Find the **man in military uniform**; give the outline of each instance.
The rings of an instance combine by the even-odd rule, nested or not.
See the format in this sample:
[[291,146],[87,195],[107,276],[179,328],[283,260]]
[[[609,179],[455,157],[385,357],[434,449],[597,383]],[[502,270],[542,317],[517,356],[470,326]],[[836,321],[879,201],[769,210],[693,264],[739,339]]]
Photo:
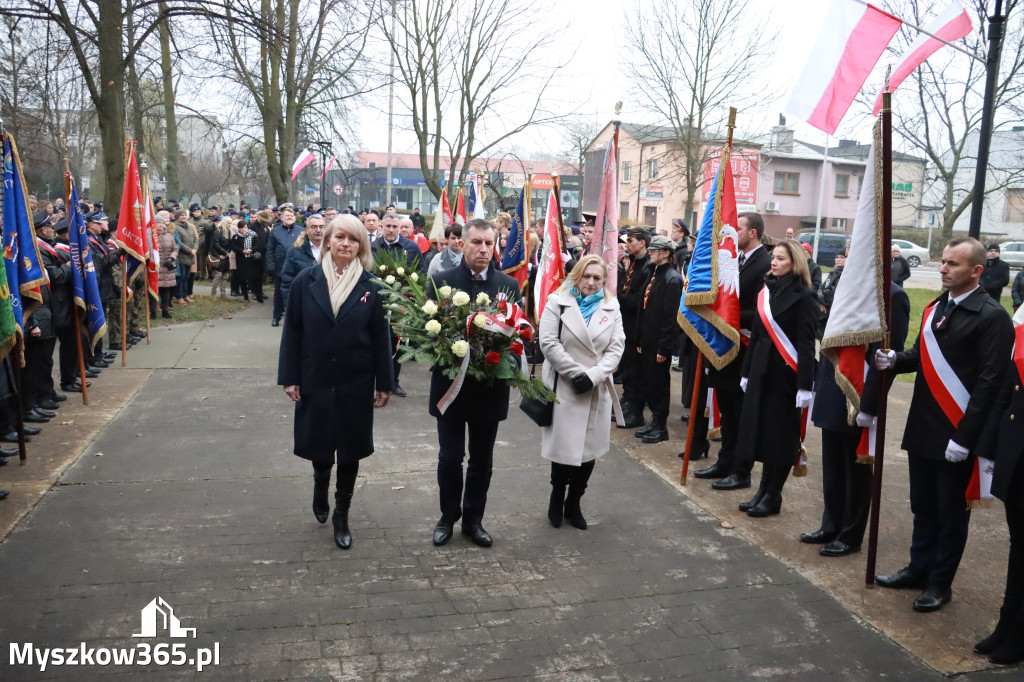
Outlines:
[[644,395],[641,372],[641,359],[637,351],[637,322],[644,289],[652,270],[647,250],[652,238],[649,229],[645,227],[634,227],[629,229],[626,243],[627,257],[620,262],[618,280],[618,297],[626,340],[625,350],[619,366],[623,385],[622,410],[624,419],[623,428],[636,428],[644,425]]

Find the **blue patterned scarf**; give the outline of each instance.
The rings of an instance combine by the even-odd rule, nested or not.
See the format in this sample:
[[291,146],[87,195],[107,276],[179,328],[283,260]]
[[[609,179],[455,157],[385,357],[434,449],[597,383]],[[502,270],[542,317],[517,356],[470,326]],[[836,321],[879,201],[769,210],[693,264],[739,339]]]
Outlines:
[[600,291],[589,296],[585,296],[574,287],[570,288],[569,293],[574,296],[582,314],[586,324],[589,324],[594,313],[600,305],[604,298],[604,292]]

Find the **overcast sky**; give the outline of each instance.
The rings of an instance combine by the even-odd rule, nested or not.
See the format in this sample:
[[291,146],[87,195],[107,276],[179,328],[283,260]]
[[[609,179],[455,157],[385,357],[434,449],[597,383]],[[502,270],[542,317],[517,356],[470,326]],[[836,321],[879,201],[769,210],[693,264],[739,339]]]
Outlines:
[[[624,51],[621,24],[627,3],[616,0],[562,0],[557,4],[558,24],[570,27],[564,34],[566,55],[576,51],[559,88],[559,99],[575,102],[582,112],[602,124],[613,118],[615,101],[624,100],[623,121],[656,123],[630,99],[629,85],[623,74],[623,61],[629,57]],[[827,0],[750,0],[751,6],[771,14],[770,24],[780,33],[775,56],[764,68],[764,82],[751,83],[750,87],[765,92],[765,110],[758,120],[744,119],[744,112],[739,112],[740,128],[745,131],[766,133],[784,110],[789,86],[802,70],[828,8]],[[387,94],[383,90],[377,100],[381,111],[363,110],[358,127],[362,149],[380,151],[387,150]],[[535,129],[515,141],[525,152],[562,146],[556,130]],[[869,138],[870,121],[865,112],[852,109],[837,132],[837,137]],[[394,145],[395,152],[415,152],[415,138],[404,130],[408,127],[407,119],[396,115]],[[817,144],[825,143],[824,134],[788,116],[788,123],[795,125],[797,138]],[[881,73],[892,58],[884,56],[875,70]],[[642,7],[651,6],[649,0],[635,0]],[[943,6],[948,0],[936,0],[936,7]],[[759,22],[752,22],[755,31]]]

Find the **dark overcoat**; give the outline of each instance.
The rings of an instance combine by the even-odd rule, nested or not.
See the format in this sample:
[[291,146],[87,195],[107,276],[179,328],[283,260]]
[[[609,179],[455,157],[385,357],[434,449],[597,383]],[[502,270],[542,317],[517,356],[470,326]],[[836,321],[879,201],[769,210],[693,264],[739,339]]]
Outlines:
[[118,300],[121,295],[120,290],[115,287],[114,282],[113,267],[121,268],[121,258],[117,249],[108,244],[104,243],[97,237],[90,235],[89,240],[89,246],[94,267],[97,277],[97,283],[101,301],[107,303]]
[[795,464],[800,442],[800,410],[795,407],[797,390],[812,390],[815,370],[815,334],[819,310],[815,291],[796,279],[771,302],[772,315],[797,350],[797,373],[786,364],[756,312],[754,318],[750,344],[744,357],[741,375],[748,378],[747,390],[744,397],[737,451],[737,458],[760,461],[773,466],[791,466]]
[[678,352],[678,341],[680,329],[677,320],[683,286],[683,279],[676,270],[673,263],[669,262],[651,270],[649,281],[650,289],[645,285],[642,291],[636,329],[628,336],[647,353],[660,354],[669,358]]
[[635,346],[635,334],[644,288],[654,269],[646,253],[643,257],[637,258],[630,256],[622,263],[617,281],[617,297],[619,301],[623,325],[627,340],[627,347],[631,344]]
[[40,246],[41,265],[46,270],[50,292],[50,307],[52,315],[52,322],[55,329],[61,329],[73,325],[73,277],[70,250],[57,248],[55,244],[50,244],[50,250]]
[[[445,376],[442,370],[436,366],[431,368],[431,379],[429,403],[429,414],[439,419],[469,422],[497,422],[507,418],[511,390],[506,382],[500,381],[488,384],[467,376],[456,399],[442,415],[436,406],[454,382]],[[518,295],[519,283],[513,278],[497,270],[492,261],[488,268],[487,280],[481,281],[473,280],[470,269],[463,260],[457,267],[440,272],[432,278],[433,286],[428,286],[428,292],[433,298],[436,294],[435,287],[439,288],[445,285],[467,293],[474,301],[479,293],[485,292],[493,301],[499,292],[511,293],[513,297]]]
[[[1024,382],[1021,375],[1021,366],[1012,361],[1005,374],[1000,393],[992,415],[977,446],[976,454],[995,461],[991,491],[993,495],[1008,505],[1024,511],[1024,432]],[[1016,332],[1018,346],[1024,346],[1024,327],[1017,327]]]
[[286,254],[285,261],[280,274],[280,283],[282,294],[287,301],[292,283],[297,275],[307,268],[317,263],[313,255],[311,244],[308,239],[304,239],[300,245],[291,247]]
[[336,450],[339,463],[352,463],[373,454],[374,391],[389,391],[393,385],[389,329],[381,296],[369,273],[365,271],[335,317],[332,311],[327,284],[322,268],[308,268],[293,280],[288,301],[288,315],[284,318],[279,359],[278,385],[299,385],[301,398],[295,406],[294,435],[294,454],[321,463],[334,463]]
[[[740,330],[750,334],[756,314],[756,301],[758,292],[763,288],[765,275],[770,271],[771,255],[763,244],[748,256],[739,271]],[[709,369],[706,386],[722,390],[739,391],[739,377],[747,347],[742,342],[737,355],[733,361],[720,370]]]
[[[932,320],[935,337],[942,354],[970,395],[966,412],[956,428],[945,414],[929,388],[921,368],[920,351],[920,333],[912,349],[896,354],[895,373],[917,372],[901,448],[910,453],[939,461],[945,461],[945,450],[950,439],[973,452],[997,398],[1010,357],[1014,334],[1010,317],[1004,309],[979,287],[956,306],[940,328],[938,311]],[[937,299],[939,312],[946,306],[949,295],[947,291]]]

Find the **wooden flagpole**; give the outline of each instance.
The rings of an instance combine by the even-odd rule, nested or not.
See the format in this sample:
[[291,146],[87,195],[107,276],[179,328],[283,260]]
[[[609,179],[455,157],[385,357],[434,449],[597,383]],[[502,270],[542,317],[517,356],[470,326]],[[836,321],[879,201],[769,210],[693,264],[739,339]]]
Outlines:
[[[881,252],[884,316],[886,327],[882,342],[882,350],[888,351],[890,346],[891,312],[891,260],[888,256],[891,250],[892,230],[892,151],[891,96],[889,89],[889,76],[887,72],[885,88],[882,98],[882,183]],[[878,401],[873,479],[865,584],[869,586],[874,585],[877,555],[877,547],[883,472],[888,393],[892,382],[892,370],[882,371]]]
[[[126,329],[127,321],[126,309],[128,304],[127,267],[125,256],[122,256],[122,293],[121,316],[121,333],[122,367],[126,367],[127,335]],[[124,161],[126,177],[133,141],[126,139],[125,152],[125,161]],[[119,222],[125,219],[125,216],[118,216]]]
[[[684,487],[687,481],[690,458],[693,444],[696,422],[702,417],[700,413],[701,405],[701,394],[703,374],[703,354],[698,350],[695,367],[694,386],[690,404],[691,408],[687,431],[687,437],[683,457],[683,463],[680,482]],[[730,107],[727,127],[728,129],[727,148],[731,149],[736,121],[737,111],[736,107]],[[711,257],[718,257],[714,253]]]
[[[84,405],[88,405],[87,382],[84,354],[82,339],[81,316],[77,303],[72,301],[74,320],[74,327],[76,340],[82,397]],[[69,219],[72,210],[71,201],[71,177],[67,152],[66,139],[62,133],[62,144],[64,155],[64,172],[66,203]],[[82,273],[84,295],[85,272]],[[78,206],[73,209],[78,211]],[[72,267],[77,267],[73,262]]]

